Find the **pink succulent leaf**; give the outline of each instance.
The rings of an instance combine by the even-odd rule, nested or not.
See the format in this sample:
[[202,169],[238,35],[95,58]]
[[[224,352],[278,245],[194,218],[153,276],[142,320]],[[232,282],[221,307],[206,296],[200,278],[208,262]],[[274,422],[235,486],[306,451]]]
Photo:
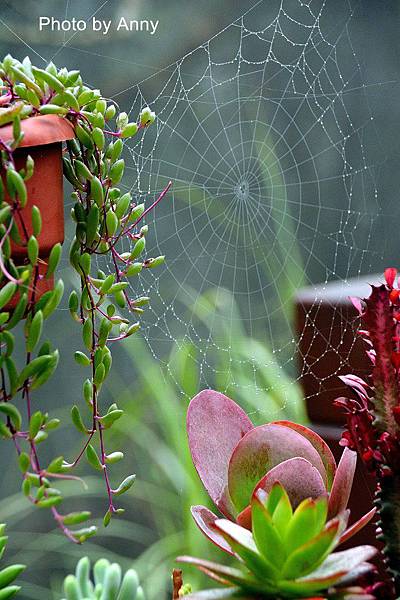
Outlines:
[[205,536],[222,550],[234,556],[234,553],[228,543],[220,533],[214,528],[215,522],[220,518],[204,506],[191,506],[191,513],[196,524]]
[[242,595],[240,592],[240,588],[234,587],[227,589],[214,589],[206,590],[183,596],[183,600],[185,599],[192,600],[223,600],[227,598],[234,598],[237,600],[254,600],[254,596]]
[[236,585],[243,587],[249,583],[249,578],[240,570],[236,568],[223,565],[207,560],[189,556],[181,556],[176,559],[177,562],[189,564],[195,566],[212,578],[222,583]]
[[360,298],[356,297],[349,296],[349,299],[352,304],[357,311],[359,315],[362,315],[363,311],[364,310],[362,301]]
[[344,450],[337,469],[329,499],[328,508],[328,518],[333,518],[347,508],[347,506],[351,491],[357,462],[357,453],[346,447]]
[[351,374],[342,375],[338,378],[346,385],[352,389],[363,402],[364,405],[369,399],[368,391],[369,385],[359,377],[355,375]]
[[353,579],[352,575],[356,573],[357,568],[362,564],[366,569],[365,565],[369,564],[369,571],[375,567],[367,562],[377,554],[377,549],[369,545],[361,545],[347,550],[331,553],[326,559],[319,568],[309,575],[300,579],[303,581],[308,581],[320,578],[330,577],[331,575],[340,571],[345,573],[341,575],[339,583],[346,582],[346,584],[350,583]]
[[376,549],[371,546],[360,546],[346,551],[333,553],[328,556],[321,566],[314,570],[311,574],[293,581],[284,582],[280,587],[287,592],[296,593],[308,593],[317,592],[333,585],[339,585],[344,581],[352,580],[351,574],[357,572],[357,568],[360,563],[368,565],[368,572],[374,569],[373,565],[366,562],[376,554]]
[[339,544],[346,542],[368,524],[374,517],[377,509],[375,507],[372,509],[357,521],[350,527],[346,530],[340,538]]
[[319,454],[324,465],[327,479],[327,484],[328,490],[331,488],[336,470],[336,462],[331,450],[325,441],[314,431],[302,425],[288,421],[276,421],[275,424],[282,425],[296,431],[302,435],[312,444]]
[[325,468],[320,455],[309,440],[293,429],[282,425],[272,423],[253,428],[239,442],[233,452],[229,463],[228,474],[228,484],[230,496],[237,510],[242,511],[250,502],[251,496],[256,485],[270,470],[283,462],[295,457],[300,457],[305,459],[318,470],[325,489],[327,478]]
[[370,297],[366,301],[366,310],[363,316],[363,322],[368,330],[376,356],[372,377],[374,389],[374,409],[375,415],[380,421],[383,427],[392,435],[398,433],[398,427],[393,415],[393,408],[397,406],[399,394],[399,387],[396,375],[396,371],[392,361],[394,347],[393,342],[395,335],[395,326],[393,316],[393,309],[389,298],[390,290],[383,285],[379,287],[373,286]]
[[275,483],[279,482],[285,489],[288,495],[294,510],[304,499],[311,498],[316,498],[327,495],[325,484],[318,470],[310,462],[303,458],[295,457],[285,461],[270,470],[258,483],[255,488],[254,493],[261,489],[268,494]]
[[187,415],[187,426],[189,445],[194,465],[205,488],[218,509],[228,518],[234,518],[237,512],[234,507],[230,498],[227,484],[228,478],[228,464],[234,448],[246,433],[253,429],[253,424],[242,409],[233,401],[221,393],[211,390],[204,390],[194,397],[190,403]]
[[386,268],[384,272],[385,281],[390,288],[394,288],[393,287],[397,274],[397,269],[393,267],[389,268]]

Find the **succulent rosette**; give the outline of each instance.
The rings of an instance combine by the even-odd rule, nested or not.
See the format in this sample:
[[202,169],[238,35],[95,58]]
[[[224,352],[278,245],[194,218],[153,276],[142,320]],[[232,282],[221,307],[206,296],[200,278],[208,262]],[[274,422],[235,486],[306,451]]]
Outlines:
[[[294,511],[288,495],[281,483],[274,483],[268,495],[262,488],[254,490],[251,501],[252,532],[227,519],[217,519],[213,525],[214,530],[225,542],[229,549],[239,560],[239,567],[230,567],[206,560],[181,556],[179,560],[196,566],[218,583],[228,586],[228,590],[215,589],[189,595],[192,600],[198,599],[237,598],[247,599],[266,598],[297,598],[322,599],[326,597],[366,600],[375,598],[361,588],[351,585],[374,568],[367,562],[377,551],[371,546],[362,546],[339,552],[333,552],[347,526],[348,511],[344,511],[334,518],[327,521],[328,509],[327,495],[316,499],[304,499]],[[325,596],[314,596],[323,592]]]
[[[194,465],[204,486],[213,502],[223,516],[251,530],[251,498],[255,491],[261,490],[268,494],[276,482],[280,482],[286,491],[294,510],[304,499],[326,497],[329,520],[346,510],[352,486],[358,454],[346,447],[337,466],[331,450],[321,437],[307,427],[287,421],[276,421],[256,427],[242,409],[233,401],[221,393],[211,390],[204,390],[192,399],[187,413],[187,426],[189,445]],[[206,536],[226,550],[226,540],[218,535],[213,525],[219,517],[204,506],[193,506],[192,512],[195,522]],[[375,514],[374,508],[342,534],[341,541],[347,540],[369,522]]]
[[204,506],[191,507],[194,520],[203,533],[216,545],[239,560],[239,568],[229,567],[205,560],[185,556],[177,559],[194,565],[228,589],[209,590],[191,595],[192,599],[242,598],[310,598],[322,600],[326,598],[367,599],[374,597],[352,584],[374,568],[368,561],[377,552],[372,546],[361,546],[340,552],[332,552],[339,544],[348,539],[369,522],[375,513],[373,509],[348,529],[349,511],[347,507],[356,465],[357,454],[346,447],[338,466],[326,443],[313,430],[284,420],[255,427],[246,414],[237,404],[223,394],[207,389],[192,399],[188,411],[187,422],[189,445],[195,467],[209,495],[224,518],[220,518]]

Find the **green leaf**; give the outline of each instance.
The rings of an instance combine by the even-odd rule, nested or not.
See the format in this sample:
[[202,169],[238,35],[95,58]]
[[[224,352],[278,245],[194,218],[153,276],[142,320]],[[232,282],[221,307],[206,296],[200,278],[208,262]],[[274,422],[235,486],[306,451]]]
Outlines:
[[34,390],[38,388],[42,385],[47,382],[47,381],[52,375],[56,369],[58,364],[59,358],[59,354],[58,350],[56,350],[50,354],[50,358],[45,368],[44,368],[38,373],[34,377],[31,383],[31,389]]
[[51,277],[54,273],[59,263],[61,256],[62,251],[62,247],[60,243],[56,243],[51,250],[48,261],[48,265],[46,273],[46,277],[47,279]]
[[[86,235],[86,243],[90,246],[93,242],[97,236],[100,216],[100,212],[97,204],[93,204],[89,211],[87,218]],[[89,274],[90,268],[87,274]]]
[[97,528],[96,526],[92,526],[90,527],[81,529],[73,532],[74,537],[76,538],[79,543],[82,543],[97,533]]
[[85,320],[82,330],[82,335],[83,341],[86,347],[89,351],[91,351],[93,344],[93,327],[92,322],[90,317]]
[[99,420],[103,426],[104,428],[108,428],[112,426],[113,423],[117,420],[124,414],[124,410],[114,410],[99,418]]
[[125,164],[125,163],[124,159],[120,159],[115,161],[112,165],[110,169],[109,176],[113,185],[117,184],[121,179],[123,175]]
[[100,291],[101,294],[106,294],[111,288],[114,283],[115,279],[115,275],[113,274],[109,274],[111,275],[108,275],[101,286]]
[[38,242],[35,236],[32,235],[29,239],[27,247],[27,251],[29,260],[32,265],[36,265],[38,259],[39,253],[39,247]]
[[7,189],[10,195],[13,199],[17,197],[20,203],[22,208],[24,208],[26,204],[27,200],[27,192],[25,183],[21,175],[12,167],[8,165],[6,176]]
[[76,351],[74,355],[75,361],[82,366],[88,366],[91,364],[91,360],[90,359],[87,355],[80,351]]
[[296,509],[286,531],[284,540],[288,553],[292,553],[299,547],[303,545],[311,539],[321,531],[325,523],[320,521],[319,516],[320,511],[317,503],[322,506],[323,510],[322,512],[326,518],[328,505],[327,498],[322,497],[316,500],[310,499],[303,500]]
[[36,503],[36,505],[42,508],[51,508],[60,505],[64,499],[60,496],[50,496],[52,497],[44,498]]
[[281,574],[283,579],[295,579],[306,575],[318,567],[332,550],[335,545],[340,524],[339,519],[335,519],[318,535],[292,553],[288,558],[282,570]]
[[139,581],[138,576],[135,570],[129,568],[126,572],[123,578],[118,596],[118,600],[130,600],[134,598],[138,600],[137,594],[139,586]]
[[91,512],[89,511],[80,511],[78,512],[72,512],[67,514],[63,516],[63,523],[68,526],[78,524],[87,521],[91,516]]
[[24,452],[21,452],[18,459],[19,465],[19,467],[22,473],[26,473],[28,470],[30,466],[30,458],[28,454]]
[[72,421],[77,430],[82,433],[88,433],[88,431],[83,422],[79,409],[76,405],[74,405],[71,410],[71,415]]
[[47,104],[40,106],[39,110],[40,114],[46,115],[50,114],[65,115],[69,112],[67,108],[52,104]]
[[272,516],[272,520],[275,526],[281,537],[284,536],[293,514],[292,507],[288,496],[286,492],[282,486],[283,493],[277,504]]
[[116,232],[118,228],[119,224],[119,220],[115,213],[111,210],[110,209],[107,213],[106,218],[106,224],[107,232],[108,236],[113,236]]
[[35,204],[32,208],[32,227],[34,236],[38,237],[40,233],[42,228],[42,220],[40,210]]
[[42,424],[43,416],[41,412],[37,411],[31,416],[29,424],[29,437],[32,441],[34,439],[39,431]]
[[20,430],[22,423],[22,418],[20,413],[18,409],[14,405],[9,402],[0,402],[0,412],[6,415],[10,418],[15,430],[18,431]]
[[24,570],[26,566],[19,564],[15,564],[5,568],[0,571],[0,589],[4,588],[14,581]]
[[79,584],[76,577],[73,575],[67,575],[64,581],[64,593],[67,600],[81,600],[81,596]]
[[40,339],[42,333],[43,323],[43,314],[41,310],[38,310],[34,316],[29,326],[29,331],[28,336],[26,342],[26,347],[28,352],[33,352]]
[[282,540],[272,521],[272,517],[261,499],[260,495],[253,495],[251,505],[252,529],[254,540],[259,551],[263,555],[266,560],[279,568],[283,565],[287,557],[287,554]]
[[13,282],[9,281],[11,282],[6,283],[6,285],[0,289],[0,309],[2,309],[12,298],[17,290],[17,285]]
[[113,494],[118,496],[121,495],[130,489],[134,483],[136,478],[136,475],[131,475],[127,477],[121,482],[121,483],[114,491],[113,489]]
[[95,450],[91,444],[90,443],[87,447],[86,452],[86,456],[89,463],[94,469],[102,471],[103,467],[97,454]]
[[95,176],[91,180],[90,184],[90,188],[91,194],[97,206],[100,207],[103,205],[104,201],[104,191],[103,186],[100,180]]
[[248,568],[255,574],[258,579],[274,581],[278,578],[279,572],[273,560],[271,562],[259,553],[254,541],[253,537],[250,531],[226,519],[218,519],[215,524],[216,529],[225,539],[234,552],[242,558]]
[[49,464],[46,470],[49,473],[58,473],[61,471],[63,463],[63,456],[59,456],[52,460]]
[[144,250],[146,245],[146,241],[144,237],[142,237],[136,242],[131,253],[131,260],[133,260],[136,258],[140,256],[140,255]]
[[118,462],[124,458],[124,456],[123,452],[116,451],[109,454],[105,456],[105,462],[108,464],[114,464]]
[[59,279],[56,284],[51,296],[47,302],[43,309],[43,316],[46,320],[54,311],[58,306],[62,298],[64,290],[64,284],[62,279]]
[[37,68],[33,66],[32,71],[36,78],[40,81],[44,82],[52,89],[59,93],[64,92],[64,86],[58,78],[58,77],[47,71]]
[[34,359],[27,364],[23,369],[20,374],[18,378],[18,386],[22,386],[26,380],[38,375],[42,372],[47,369],[50,363],[51,363],[52,355],[44,355]]

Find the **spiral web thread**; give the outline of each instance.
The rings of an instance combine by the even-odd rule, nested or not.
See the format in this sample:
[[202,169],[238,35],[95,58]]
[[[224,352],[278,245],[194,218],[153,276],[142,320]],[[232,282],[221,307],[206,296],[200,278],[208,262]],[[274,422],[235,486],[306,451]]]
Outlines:
[[[335,2],[335,7],[325,1],[261,0],[225,29],[171,65],[138,84],[117,92],[113,98],[124,107],[128,97],[131,116],[135,117],[142,106],[149,104],[157,115],[156,124],[142,137],[126,143],[129,188],[149,204],[171,179],[174,185],[166,200],[146,219],[151,228],[149,254],[167,254],[166,266],[134,282],[133,293],[153,298],[142,319],[142,333],[154,358],[162,362],[167,377],[184,393],[168,358],[169,352],[190,344],[203,387],[219,385],[219,389],[252,397],[250,411],[272,414],[267,400],[278,390],[280,399],[273,410],[278,418],[296,399],[298,382],[315,359],[305,356],[301,373],[296,358],[304,331],[294,332],[293,297],[301,286],[340,281],[345,292],[348,279],[370,273],[383,253],[382,246],[375,243],[375,232],[383,215],[379,205],[377,167],[369,155],[369,146],[377,137],[362,66],[352,45],[352,28],[360,3]],[[313,327],[311,311],[304,327]],[[250,342],[250,338],[262,342],[264,350]],[[328,334],[325,352],[333,350]],[[316,291],[315,303],[321,302]]]
[[[293,401],[292,389],[315,360],[305,356],[301,373],[295,361],[303,332],[294,333],[293,298],[298,287],[319,283],[319,288],[333,280],[340,281],[345,295],[348,278],[370,273],[376,258],[374,232],[380,217],[375,165],[369,160],[367,143],[375,134],[362,68],[351,43],[351,26],[357,7],[338,3],[337,23],[328,18],[326,2],[281,2],[271,11],[271,4],[261,1],[231,25],[168,68],[153,76],[161,88],[155,98],[143,97],[144,82],[129,89],[133,97],[131,111],[134,115],[140,105],[149,103],[158,115],[157,130],[129,149],[131,160],[129,167],[144,197],[161,190],[170,178],[175,184],[165,204],[151,218],[157,252],[168,254],[166,269],[145,282],[142,292],[153,296],[151,310],[144,319],[143,332],[155,359],[165,358],[165,348],[190,343],[196,347],[195,355],[203,386],[215,386],[216,381],[224,382],[231,394],[247,392],[254,397],[253,410],[266,413],[265,401],[277,385],[280,395],[276,415]],[[238,338],[238,328],[269,347],[261,359],[239,344],[247,346],[248,339]],[[259,372],[263,367],[276,376],[260,380]],[[213,310],[208,313],[205,296],[212,299]],[[234,376],[243,369],[247,374],[245,381]],[[325,352],[332,351],[332,343],[327,335]],[[167,376],[175,377],[166,358]],[[315,327],[311,315],[304,327]],[[222,371],[217,356],[224,356]],[[321,302],[317,290],[314,303]]]

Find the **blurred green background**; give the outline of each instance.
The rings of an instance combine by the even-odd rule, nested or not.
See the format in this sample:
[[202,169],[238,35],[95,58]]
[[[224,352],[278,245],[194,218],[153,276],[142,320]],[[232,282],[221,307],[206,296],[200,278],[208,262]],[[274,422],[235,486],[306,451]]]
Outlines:
[[[171,178],[174,189],[150,218],[149,254],[167,254],[166,266],[140,280],[139,289],[152,297],[151,307],[143,318],[142,332],[118,349],[111,382],[103,394],[123,405],[128,414],[117,426],[118,448],[125,447],[125,459],[115,476],[134,471],[139,479],[123,503],[127,513],[82,548],[67,543],[55,529],[48,513],[33,511],[19,492],[20,483],[12,450],[5,441],[1,445],[0,520],[8,522],[10,541],[7,556],[28,564],[22,598],[58,598],[62,576],[72,570],[78,556],[118,558],[125,568],[134,563],[143,580],[149,600],[167,598],[175,555],[193,553],[208,557],[213,550],[190,521],[189,505],[207,502],[188,455],[185,430],[185,412],[190,397],[203,387],[217,387],[239,401],[257,423],[279,417],[305,421],[296,355],[297,343],[293,320],[293,297],[298,288],[382,271],[385,265],[397,264],[398,238],[399,135],[399,2],[360,2],[236,1],[78,0],[1,1],[0,10],[0,51],[22,59],[27,53],[39,67],[51,59],[59,66],[80,69],[85,80],[135,116],[142,106],[149,103],[158,115],[157,125],[124,151],[129,173],[123,185],[149,203]],[[68,406],[79,400],[83,374],[73,361],[73,350],[80,347],[80,333],[70,320],[66,300],[51,322],[51,333],[63,356],[56,375],[37,402],[62,419],[66,426],[48,442],[48,454],[73,457],[80,439],[69,425]],[[114,32],[104,36],[88,31],[81,33],[38,32],[38,17],[47,15],[59,18],[158,19],[157,34]],[[104,492],[101,479],[89,472],[89,490],[75,484],[68,487],[70,509],[91,507],[97,519],[103,514]],[[71,289],[74,285],[65,259],[60,272]],[[200,577],[188,570],[187,578],[197,586]],[[71,207],[66,188],[66,216]],[[71,240],[72,228],[67,226],[66,239]]]

